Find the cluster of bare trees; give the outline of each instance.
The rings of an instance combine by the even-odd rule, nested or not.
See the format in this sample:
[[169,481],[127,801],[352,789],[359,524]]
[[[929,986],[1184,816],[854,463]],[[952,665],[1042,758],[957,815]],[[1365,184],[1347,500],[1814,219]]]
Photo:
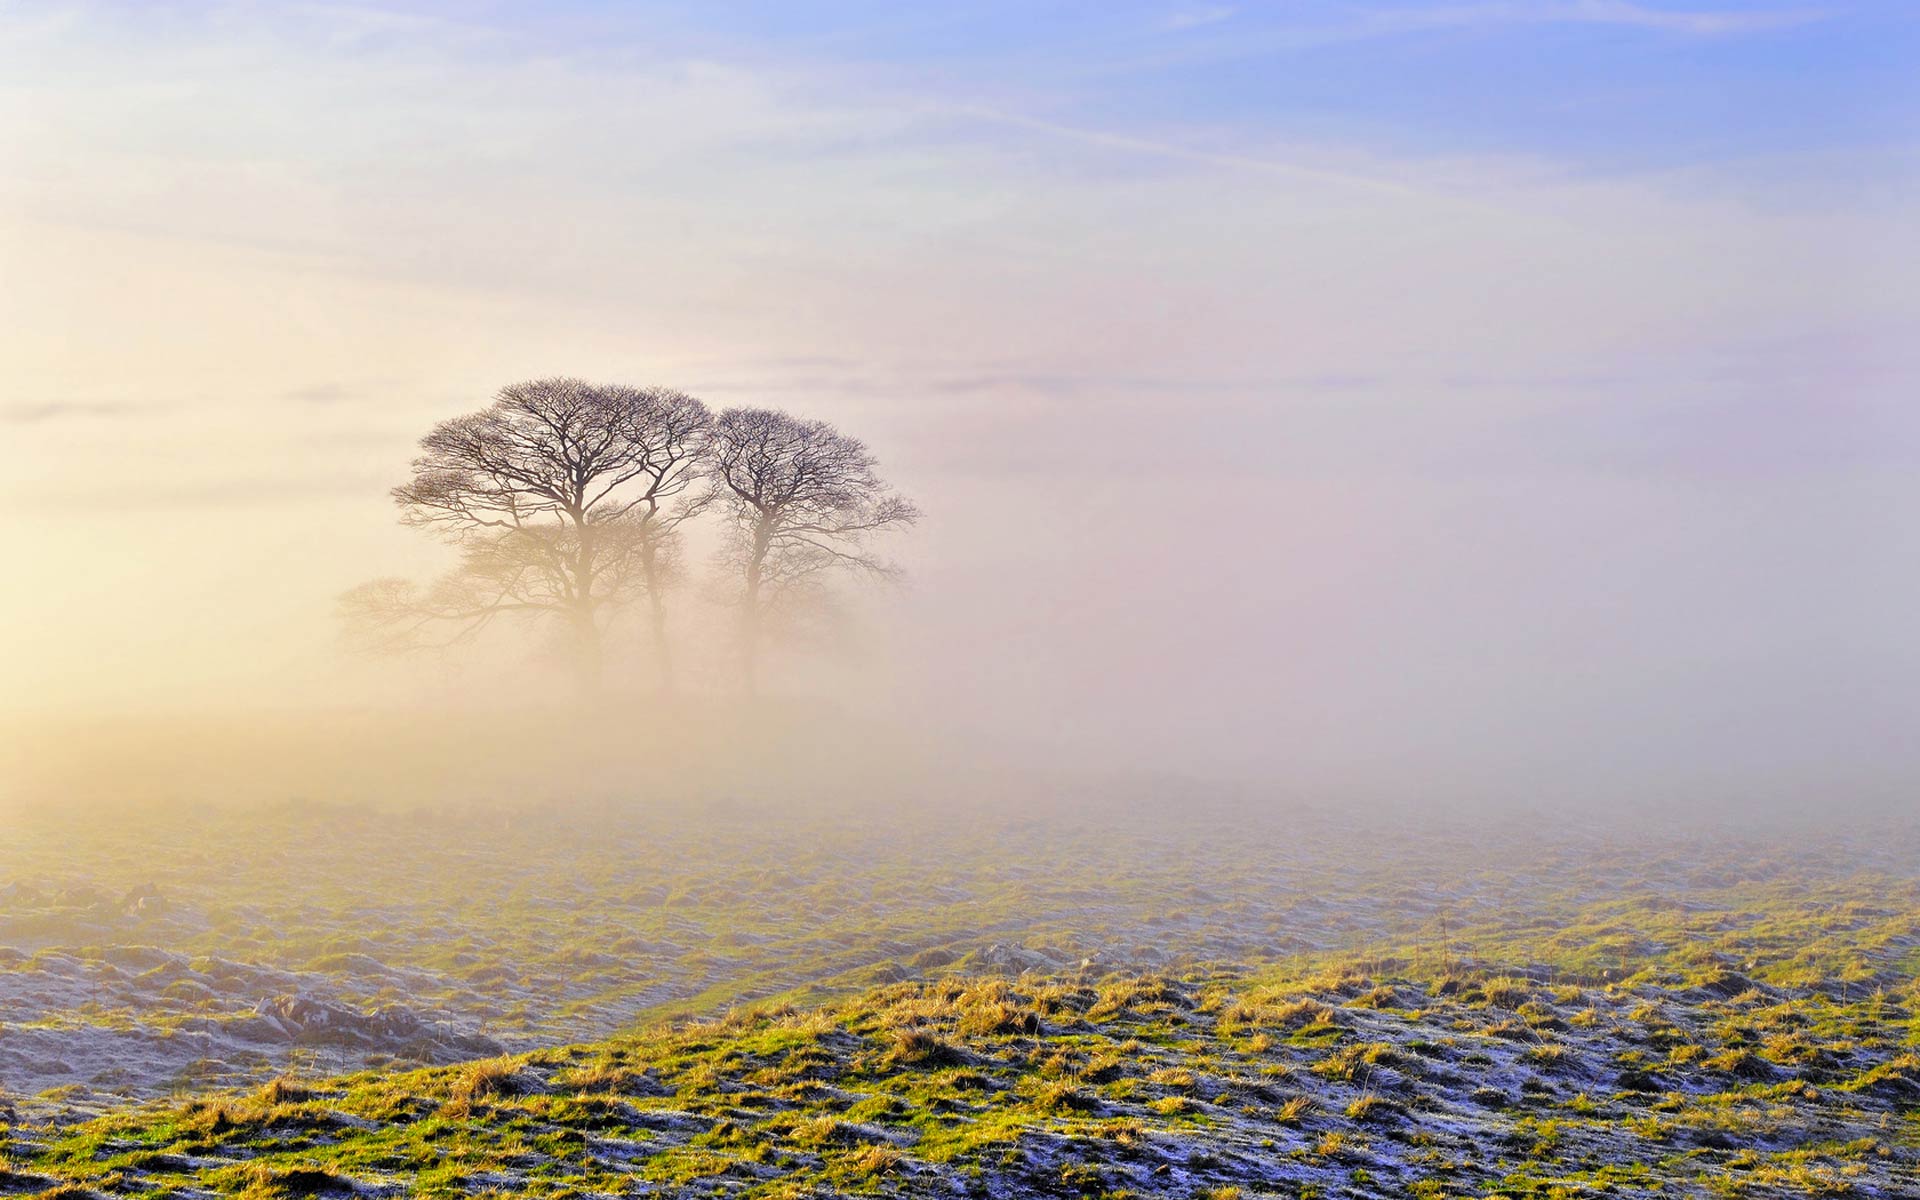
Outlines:
[[897,569],[873,550],[878,536],[914,523],[918,511],[877,475],[875,458],[861,442],[826,423],[768,409],[734,407],[717,413],[683,392],[555,378],[508,385],[485,410],[441,422],[423,438],[409,481],[392,491],[405,522],[433,533],[459,550],[459,564],[424,589],[404,579],[375,579],[343,595],[340,605],[352,638],[366,649],[401,650],[456,644],[504,618],[532,618],[561,631],[584,693],[597,694],[603,682],[603,633],[616,612],[644,606],[661,683],[674,686],[667,600],[684,573],[687,527],[698,518],[718,523],[718,592],[734,611],[742,680],[752,690],[769,635],[822,609],[836,574],[891,578]]

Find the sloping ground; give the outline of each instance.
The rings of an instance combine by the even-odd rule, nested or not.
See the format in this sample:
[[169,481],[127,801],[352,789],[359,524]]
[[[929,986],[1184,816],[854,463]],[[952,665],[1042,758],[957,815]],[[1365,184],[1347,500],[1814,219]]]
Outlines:
[[1721,960],[1770,986],[1870,989],[1901,977],[1895,969],[1920,941],[1920,840],[1913,826],[1690,839],[1671,830],[1569,829],[1564,822],[1390,820],[1182,794],[1084,804],[1007,789],[1001,799],[854,808],[596,806],[539,813],[479,808],[408,811],[299,805],[260,810],[55,811],[8,823],[0,845],[0,1101],[99,1112],[135,1100],[379,1067],[390,1071],[609,1036],[651,1019],[782,995],[808,1003],[890,982],[955,974],[1178,973],[1212,963],[1288,963],[1300,974],[1363,955],[1368,973],[1399,976],[1479,960],[1602,982],[1664,957]]
[[[89,1097],[98,1089],[145,1096],[184,1088],[228,1086],[250,1074],[272,1074],[286,1065],[340,1066],[380,1056],[424,1062],[450,1062],[498,1053],[504,1048],[491,1038],[460,1031],[457,1018],[434,1019],[391,999],[368,1007],[345,998],[330,978],[214,956],[191,957],[144,945],[98,945],[70,951],[50,948],[30,954],[0,946],[0,997],[4,997],[4,1023],[0,1023],[0,1077],[24,1093],[83,1087]],[[409,996],[403,971],[382,973],[403,982],[386,996]]]
[[11,1129],[9,1188],[125,1195],[824,1195],[863,1191],[907,1195],[1664,1196],[1920,1196],[1920,1059],[1914,1055],[1913,981],[1891,990],[1783,988],[1707,964],[1687,975],[1654,968],[1618,984],[1587,986],[1470,973],[1399,982],[1348,974],[1299,980],[1236,973],[1170,977],[963,979],[887,986],[835,1006],[806,1011],[775,1007],[600,1043],[397,1075],[363,1075],[165,1107],[141,1107],[79,1125]]

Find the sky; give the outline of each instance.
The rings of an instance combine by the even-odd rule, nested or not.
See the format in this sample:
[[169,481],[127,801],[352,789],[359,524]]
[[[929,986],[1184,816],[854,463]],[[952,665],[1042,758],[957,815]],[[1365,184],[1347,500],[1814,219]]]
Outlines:
[[560,373],[682,387],[716,404],[767,404],[830,418],[866,439],[928,517],[901,548],[913,585],[872,602],[858,695],[896,719],[1042,744],[1094,759],[1272,779],[1311,795],[1910,797],[1920,765],[1907,733],[1920,713],[1920,269],[1920,13],[1902,2],[1533,2],[476,4],[0,3],[0,547],[0,712],[211,711],[390,698],[392,675],[341,660],[332,597],[368,576],[430,573],[437,561],[387,502],[422,431],[513,380]]

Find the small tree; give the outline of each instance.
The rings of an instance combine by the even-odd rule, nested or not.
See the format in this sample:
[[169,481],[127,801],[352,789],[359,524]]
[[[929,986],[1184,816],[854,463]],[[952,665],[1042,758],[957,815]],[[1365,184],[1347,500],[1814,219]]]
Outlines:
[[714,422],[709,491],[703,500],[716,506],[725,523],[721,560],[736,580],[744,677],[748,691],[755,689],[763,641],[773,621],[799,616],[827,597],[832,574],[850,572],[872,578],[894,578],[899,569],[871,552],[871,543],[880,533],[914,524],[919,513],[913,504],[893,491],[876,474],[877,461],[862,442],[821,421],[800,419],[775,409],[735,408],[723,411]]
[[708,443],[711,416],[697,399],[668,389],[592,385],[576,379],[555,378],[510,385],[485,410],[439,423],[423,438],[411,479],[392,492],[406,523],[426,530],[461,548],[460,565],[425,590],[398,579],[375,580],[344,595],[340,604],[352,632],[366,645],[384,650],[451,644],[471,637],[502,616],[523,615],[557,620],[569,639],[582,694],[596,694],[602,682],[602,616],[644,594],[651,600],[663,671],[670,670],[662,596],[674,557],[677,527],[693,509],[685,501]]

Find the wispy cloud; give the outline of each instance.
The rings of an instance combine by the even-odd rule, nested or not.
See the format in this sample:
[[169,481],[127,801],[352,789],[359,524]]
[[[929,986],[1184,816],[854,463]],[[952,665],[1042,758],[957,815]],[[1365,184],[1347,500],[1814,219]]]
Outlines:
[[1667,9],[1624,0],[1564,0],[1558,3],[1532,0],[1526,3],[1504,2],[1453,4],[1370,11],[1350,32],[1353,36],[1383,36],[1424,31],[1519,25],[1566,24],[1619,26],[1698,36],[1716,36],[1758,32],[1798,26],[1825,19],[1826,11],[1812,8],[1776,9]]
[[[1146,56],[1125,61],[1127,71],[1235,61],[1262,56],[1434,34],[1482,32],[1563,26],[1608,27],[1682,38],[1727,38],[1790,29],[1829,19],[1830,11],[1819,7],[1670,8],[1629,0],[1454,0],[1450,2],[1365,6],[1305,6],[1282,15],[1242,12],[1221,6],[1180,12],[1160,26],[1161,33],[1183,32],[1187,37],[1161,38]],[[1230,28],[1212,28],[1237,15]]]
[[285,398],[296,403],[322,406],[336,404],[350,397],[353,393],[343,385],[335,383],[324,383],[290,389],[284,393]]
[[124,403],[110,402],[36,401],[0,404],[0,423],[15,425],[32,425],[70,419],[117,417],[133,411],[133,406]]
[[281,393],[284,399],[299,405],[327,407],[374,398],[399,386],[399,381],[392,379],[374,379],[356,383],[334,382],[320,382],[291,388]]
[[1229,20],[1237,14],[1238,8],[1226,5],[1210,5],[1177,11],[1166,18],[1160,25],[1162,31],[1172,33],[1218,24]]
[[1262,156],[1196,148],[1156,138],[1131,135],[1042,119],[986,106],[964,105],[944,109],[957,115],[1040,133],[1103,149],[1162,158],[1206,166],[1243,170],[1347,189],[1403,196],[1416,195],[1419,190],[1404,182],[1390,178]]
[[0,490],[7,504],[32,512],[76,514],[105,513],[140,515],[183,510],[224,511],[258,511],[304,506],[342,498],[378,494],[386,484],[384,478],[368,472],[337,471],[329,474],[282,474],[236,476],[223,479],[185,482],[141,481],[136,484],[113,482],[103,486],[39,485]]
[[313,22],[324,31],[329,41],[338,46],[352,46],[398,35],[410,35],[428,31],[449,31],[459,27],[436,14],[405,10],[397,6],[344,3],[314,3],[293,6],[292,12]]

